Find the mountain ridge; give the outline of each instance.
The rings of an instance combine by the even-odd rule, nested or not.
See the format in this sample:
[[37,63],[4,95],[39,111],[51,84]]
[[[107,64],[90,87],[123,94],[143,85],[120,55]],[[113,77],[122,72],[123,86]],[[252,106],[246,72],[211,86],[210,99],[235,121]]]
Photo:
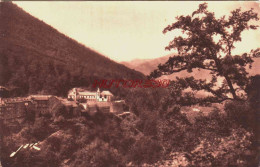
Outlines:
[[[157,68],[159,64],[162,64],[166,62],[169,58],[170,57],[176,55],[175,53],[171,54],[157,58],[151,59],[135,59],[130,61],[126,61],[120,62],[123,64],[128,67],[132,69],[134,69],[143,73],[146,75],[148,75]],[[176,73],[170,74],[172,75],[163,76],[160,78],[167,79],[173,79],[177,77],[195,76],[196,78],[201,79],[205,79],[209,74],[210,76],[209,71],[201,69],[200,70],[196,69],[194,69],[192,73],[189,73],[186,71],[187,70]],[[258,56],[257,58],[253,58],[254,61],[250,70],[247,66],[247,68],[249,75],[253,75],[260,74],[260,59]]]
[[[65,95],[66,91],[75,86],[90,86],[94,79],[144,79],[145,77],[142,73],[131,69],[110,59],[99,53],[89,48],[69,37],[59,32],[59,31],[35,17],[24,11],[16,5],[10,2],[0,2],[0,20],[1,24],[0,33],[1,34],[0,38],[1,42],[0,47],[0,76],[1,78],[0,85],[7,86],[15,86],[24,89],[22,94],[31,93],[36,93],[42,91],[46,93],[61,94]],[[55,83],[55,79],[62,83]],[[57,91],[53,91],[53,89],[61,89]],[[50,91],[48,87],[52,87]],[[62,86],[65,90],[62,91]]]
[[170,54],[168,55],[152,59],[136,59],[129,61],[123,61],[119,63],[123,64],[128,67],[132,69],[134,69],[143,73],[146,75],[149,75],[152,69],[154,70],[160,63],[165,63],[171,55],[172,56],[176,54]]

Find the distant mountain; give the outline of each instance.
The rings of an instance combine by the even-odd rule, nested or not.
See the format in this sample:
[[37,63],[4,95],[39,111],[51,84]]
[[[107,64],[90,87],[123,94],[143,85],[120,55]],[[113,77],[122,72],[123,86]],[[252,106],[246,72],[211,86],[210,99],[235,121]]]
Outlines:
[[[175,55],[173,54],[169,54],[169,55],[153,59],[137,59],[127,62],[121,62],[121,63],[130,68],[141,72],[146,75],[148,75],[157,68],[159,64],[162,64],[166,62],[169,58],[170,57]],[[171,75],[166,76],[162,76],[161,78],[168,79],[173,79],[177,77],[184,77],[193,76],[198,79],[206,79],[210,75],[209,71],[205,70],[203,70],[193,69],[192,73],[188,73],[187,71],[183,71],[178,73],[175,73]],[[251,69],[248,68],[249,74],[249,75],[253,75],[260,74],[260,58],[254,58],[254,62]]]
[[79,86],[90,86],[94,79],[143,79],[144,75],[140,72],[130,69],[125,66],[114,61],[90,49],[61,33],[55,29],[27,13],[20,8],[10,2],[1,2],[0,5],[0,85],[4,86],[20,88],[20,94],[35,93],[39,92],[44,93],[58,94],[65,95],[68,90],[72,87]]
[[153,59],[135,59],[131,61],[127,62],[123,61],[125,62],[121,62],[119,63],[123,64],[128,67],[132,69],[134,69],[143,73],[143,74],[148,75],[154,70],[155,70],[160,63],[165,63],[171,55],[172,56],[174,55],[172,54],[169,55]]

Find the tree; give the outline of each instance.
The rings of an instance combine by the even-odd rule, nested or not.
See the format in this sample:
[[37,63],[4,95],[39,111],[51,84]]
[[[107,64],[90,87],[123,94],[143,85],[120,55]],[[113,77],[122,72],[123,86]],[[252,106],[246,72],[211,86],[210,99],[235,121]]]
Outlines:
[[[163,75],[168,75],[186,70],[189,72],[196,68],[210,71],[212,77],[210,82],[192,77],[178,78],[175,84],[184,89],[189,87],[196,91],[203,90],[211,93],[212,95],[202,100],[209,100],[212,102],[221,102],[228,99],[241,100],[245,98],[245,94],[240,92],[245,90],[248,80],[246,68],[249,64],[250,69],[253,61],[253,57],[259,56],[260,50],[259,48],[251,51],[250,53],[244,53],[241,55],[233,55],[232,53],[235,43],[241,41],[241,33],[245,30],[253,29],[254,30],[259,27],[250,23],[251,20],[259,20],[257,13],[254,12],[253,9],[243,12],[239,9],[234,10],[228,18],[224,16],[219,19],[215,17],[214,13],[207,10],[207,3],[199,4],[199,8],[190,15],[176,17],[177,21],[172,24],[167,26],[162,32],[165,33],[175,30],[182,30],[182,35],[174,38],[165,49],[168,50],[177,49],[178,53],[176,56],[170,57],[168,61],[164,64],[160,64],[156,70],[151,73],[149,77],[157,78]],[[221,86],[216,86],[218,77],[222,77],[223,79]]]

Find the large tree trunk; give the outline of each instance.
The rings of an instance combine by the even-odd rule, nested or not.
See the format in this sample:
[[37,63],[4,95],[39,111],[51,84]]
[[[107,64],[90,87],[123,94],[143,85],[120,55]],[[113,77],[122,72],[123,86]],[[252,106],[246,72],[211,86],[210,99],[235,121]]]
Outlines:
[[231,81],[227,74],[224,73],[226,72],[223,72],[221,63],[220,62],[216,55],[214,55],[213,58],[216,64],[216,66],[220,75],[224,76],[230,89],[230,91],[233,97],[233,99],[237,99],[237,94],[236,96],[235,90]]
[[237,99],[237,94],[236,96],[235,90],[230,79],[227,75],[224,75],[225,78],[230,89],[230,91],[234,99]]

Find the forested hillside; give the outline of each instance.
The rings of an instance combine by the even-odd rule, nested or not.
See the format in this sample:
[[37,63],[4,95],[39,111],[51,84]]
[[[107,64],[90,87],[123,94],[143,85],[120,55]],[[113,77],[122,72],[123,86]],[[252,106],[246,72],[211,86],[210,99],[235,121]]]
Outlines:
[[17,94],[22,95],[29,93],[39,93],[37,92],[61,95],[65,95],[70,88],[76,86],[88,86],[92,83],[94,79],[107,79],[111,78],[126,79],[140,79],[144,77],[144,75],[137,71],[131,70],[123,65],[119,64],[71,39],[65,35],[60,33],[55,29],[27,13],[15,5],[9,2],[2,2],[0,5],[0,20],[1,24],[0,49],[0,85],[8,86],[10,88],[16,88],[21,91]]

